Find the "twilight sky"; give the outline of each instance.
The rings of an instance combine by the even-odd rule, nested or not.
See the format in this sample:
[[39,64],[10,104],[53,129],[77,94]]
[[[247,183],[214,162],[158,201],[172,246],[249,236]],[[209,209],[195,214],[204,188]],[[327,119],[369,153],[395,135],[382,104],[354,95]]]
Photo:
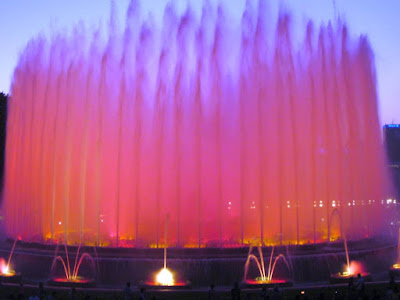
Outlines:
[[[352,38],[356,37],[362,33],[367,35],[374,50],[378,81],[379,113],[381,123],[400,123],[400,0],[270,0],[271,16],[275,17],[281,3],[293,13],[295,28],[304,28],[307,19],[313,19],[316,24],[325,23],[339,16],[347,22]],[[0,37],[2,44],[0,48],[0,91],[9,93],[13,71],[16,65],[19,54],[31,38],[41,33],[48,34],[54,31],[65,30],[69,31],[78,22],[82,20],[90,27],[97,27],[100,22],[106,24],[109,18],[110,0],[0,0]],[[167,0],[143,0],[141,5],[145,14],[151,12],[157,21],[161,18]],[[233,20],[239,20],[246,0],[220,0],[229,3],[227,7]],[[202,0],[175,0],[179,9],[184,10],[186,3],[190,3],[196,11],[200,11]],[[122,23],[129,0],[116,0],[116,6],[120,13],[119,22]]]

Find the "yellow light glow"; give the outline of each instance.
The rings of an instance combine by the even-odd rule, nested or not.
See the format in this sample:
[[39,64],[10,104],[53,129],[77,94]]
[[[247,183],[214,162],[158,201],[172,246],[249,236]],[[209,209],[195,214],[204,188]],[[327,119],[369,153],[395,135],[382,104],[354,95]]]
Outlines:
[[9,269],[8,265],[4,265],[2,268],[1,272],[3,273],[1,274],[8,274],[9,273]]
[[156,282],[161,285],[168,286],[172,286],[174,283],[173,275],[167,268],[163,268],[157,275],[156,278]]
[[351,269],[352,268],[348,267],[347,266],[346,271],[345,271],[341,274],[344,276],[348,276],[352,275]]

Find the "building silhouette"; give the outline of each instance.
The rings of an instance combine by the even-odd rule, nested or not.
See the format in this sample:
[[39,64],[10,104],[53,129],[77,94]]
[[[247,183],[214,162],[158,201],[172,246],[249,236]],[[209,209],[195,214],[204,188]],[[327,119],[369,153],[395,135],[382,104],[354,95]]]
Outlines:
[[6,134],[7,112],[8,95],[5,94],[1,92],[0,95],[0,193],[2,193],[3,187],[4,168],[5,160],[5,152]]
[[383,126],[383,136],[387,154],[389,169],[391,173],[394,185],[398,199],[400,196],[400,124],[387,124]]

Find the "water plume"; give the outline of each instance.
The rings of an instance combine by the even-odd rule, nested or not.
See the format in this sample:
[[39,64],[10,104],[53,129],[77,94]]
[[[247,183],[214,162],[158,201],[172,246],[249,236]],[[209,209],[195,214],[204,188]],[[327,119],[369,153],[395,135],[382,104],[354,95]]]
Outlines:
[[8,236],[21,235],[22,239],[36,241],[64,239],[66,243],[145,247],[160,247],[164,244],[162,216],[170,215],[168,245],[182,247],[240,246],[258,236],[262,245],[316,242],[327,240],[335,229],[329,228],[331,212],[339,208],[347,238],[352,239],[381,234],[385,218],[384,208],[381,202],[387,195],[388,187],[377,113],[377,99],[373,54],[366,37],[351,38],[343,21],[317,27],[310,21],[304,28],[304,41],[298,45],[289,12],[280,12],[275,25],[263,0],[254,6],[247,3],[237,32],[231,25],[225,8],[205,1],[199,18],[190,8],[181,15],[167,4],[160,29],[153,19],[142,16],[140,1],[131,1],[121,27],[113,9],[106,38],[99,30],[90,31],[82,25],[68,34],[55,32],[52,38],[34,38],[22,53],[14,74],[8,120],[4,206]]

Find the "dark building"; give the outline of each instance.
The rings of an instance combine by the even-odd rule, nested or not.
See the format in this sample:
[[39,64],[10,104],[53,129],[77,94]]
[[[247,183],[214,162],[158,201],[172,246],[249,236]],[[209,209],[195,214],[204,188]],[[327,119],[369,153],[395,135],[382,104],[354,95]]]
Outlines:
[[388,162],[391,174],[392,174],[393,182],[397,192],[397,197],[400,197],[400,124],[388,124],[383,127],[384,140],[387,153]]
[[400,163],[400,124],[388,124],[383,126],[384,134],[384,139],[386,146],[389,163],[390,164],[395,164],[399,165]]
[[4,163],[5,146],[6,138],[6,131],[7,111],[7,107],[8,97],[5,93],[0,93],[0,194],[2,191],[3,185]]

